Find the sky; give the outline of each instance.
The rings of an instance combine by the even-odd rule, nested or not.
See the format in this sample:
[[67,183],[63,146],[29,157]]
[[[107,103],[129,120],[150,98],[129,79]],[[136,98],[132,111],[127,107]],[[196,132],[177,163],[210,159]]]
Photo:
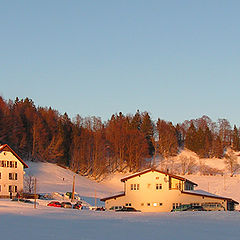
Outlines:
[[172,0],[168,1],[156,0],[94,0],[90,1],[72,0],[44,0],[40,1],[30,0],[19,0],[6,1],[0,0],[0,94],[4,99],[31,98],[37,106],[50,106],[62,113],[67,112],[71,118],[80,113],[81,117],[97,116],[105,120],[110,119],[111,115],[119,112],[135,114],[136,110],[149,112],[153,120],[162,119],[176,123],[198,118],[205,114],[215,121],[219,118],[226,118],[233,124],[240,126],[239,110],[240,68],[240,17],[239,13],[240,1],[228,0],[203,0],[199,1],[185,0]]

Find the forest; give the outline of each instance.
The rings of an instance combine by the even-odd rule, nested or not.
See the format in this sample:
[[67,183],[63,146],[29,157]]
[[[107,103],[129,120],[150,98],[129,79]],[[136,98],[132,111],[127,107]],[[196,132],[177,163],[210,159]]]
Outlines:
[[232,127],[227,119],[219,119],[214,123],[207,115],[197,119],[187,120],[181,123],[174,125],[172,123],[159,118],[154,122],[148,112],[140,112],[138,109],[135,114],[129,114],[125,115],[120,112],[112,115],[110,119],[104,122],[98,117],[84,117],[77,115],[71,120],[67,113],[62,114],[50,107],[42,107],[36,106],[30,98],[10,100],[7,101],[0,96],[0,144],[6,143],[24,159],[34,161],[45,161],[57,164],[64,167],[68,167],[76,173],[98,179],[116,171],[122,171],[127,170],[131,172],[135,172],[154,165],[156,157],[166,159],[177,155],[182,149],[186,148],[196,153],[201,158],[211,158],[215,157],[220,158],[224,157],[224,150],[229,147],[235,151],[240,151],[240,145],[239,130],[236,125]]

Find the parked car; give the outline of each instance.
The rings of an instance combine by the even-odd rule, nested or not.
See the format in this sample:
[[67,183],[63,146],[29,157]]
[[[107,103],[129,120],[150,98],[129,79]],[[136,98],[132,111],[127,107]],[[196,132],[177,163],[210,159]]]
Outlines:
[[141,211],[134,209],[136,208],[130,207],[123,207],[120,209],[114,210],[117,212],[139,212]]
[[81,210],[83,206],[82,207],[82,202],[78,202],[74,204],[73,207],[74,209],[78,209]]
[[[13,198],[15,199],[12,199],[12,201],[17,201],[21,202],[26,203],[34,204],[35,202],[28,199],[17,198]],[[35,204],[39,205],[39,203],[37,203]]]
[[103,207],[98,207],[94,210],[97,211],[105,211],[105,208]]
[[171,210],[171,212],[184,211],[205,211],[205,209],[201,206],[196,206],[189,204],[182,204],[184,205],[179,206],[174,209]]
[[123,206],[113,206],[109,209],[110,211],[113,210],[114,211],[119,210],[123,208]]
[[63,208],[72,208],[72,204],[69,202],[62,202],[61,204]]
[[201,206],[192,206],[188,208],[184,211],[207,211]]
[[51,202],[47,204],[47,206],[58,207],[62,207],[61,203],[57,201],[51,201]]
[[206,211],[225,211],[225,209],[220,203],[210,202],[208,203],[203,203],[202,206]]
[[190,204],[185,204],[181,205],[171,210],[171,212],[184,211],[185,211],[193,205]]

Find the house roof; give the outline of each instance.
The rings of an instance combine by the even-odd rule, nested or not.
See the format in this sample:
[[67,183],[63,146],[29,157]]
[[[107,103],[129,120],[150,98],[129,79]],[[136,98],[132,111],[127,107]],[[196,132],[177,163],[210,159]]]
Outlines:
[[138,176],[145,174],[149,172],[156,172],[167,175],[171,177],[179,180],[184,181],[197,186],[197,184],[185,178],[175,175],[171,174],[167,172],[162,171],[154,169],[146,169],[146,170],[130,175],[121,179],[122,182],[128,181],[127,180],[135,177]]
[[202,190],[196,190],[186,191],[186,190],[181,192],[184,194],[188,194],[193,195],[206,197],[218,199],[222,199],[224,200],[231,201],[236,204],[240,204],[238,202],[230,198],[224,197],[219,196]]
[[9,151],[23,164],[24,168],[28,168],[28,165],[16,154],[17,153],[13,151],[8,145],[9,144],[5,144],[1,146],[0,147],[0,152],[5,151]]
[[104,198],[100,199],[101,201],[105,201],[111,199],[123,196],[125,196],[125,192],[122,192],[117,194]]

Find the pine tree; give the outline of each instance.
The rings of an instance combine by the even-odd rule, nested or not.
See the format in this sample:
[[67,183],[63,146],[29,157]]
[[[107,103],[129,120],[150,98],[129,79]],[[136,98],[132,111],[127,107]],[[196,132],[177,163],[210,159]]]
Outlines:
[[154,146],[152,141],[154,134],[154,124],[149,115],[148,112],[144,112],[142,115],[142,118],[141,131],[144,135],[146,139],[148,144],[149,154],[151,156],[153,156],[154,152]]
[[178,145],[176,133],[176,130],[172,124],[173,123],[168,123],[163,120],[158,119],[157,124],[157,128],[159,140],[158,141],[159,153],[165,158],[167,157],[176,155],[178,150]]
[[137,129],[139,130],[141,129],[142,121],[142,120],[139,110],[137,110],[136,114],[134,116],[131,121],[131,126],[133,129]]
[[237,128],[235,124],[234,127],[232,139],[232,149],[235,151],[239,151],[240,149],[240,142],[239,133]]
[[213,139],[212,146],[212,156],[217,158],[221,158],[223,157],[224,149],[220,136],[216,135]]
[[187,148],[192,151],[197,152],[198,150],[198,142],[197,131],[193,123],[192,122],[186,133],[185,146]]

